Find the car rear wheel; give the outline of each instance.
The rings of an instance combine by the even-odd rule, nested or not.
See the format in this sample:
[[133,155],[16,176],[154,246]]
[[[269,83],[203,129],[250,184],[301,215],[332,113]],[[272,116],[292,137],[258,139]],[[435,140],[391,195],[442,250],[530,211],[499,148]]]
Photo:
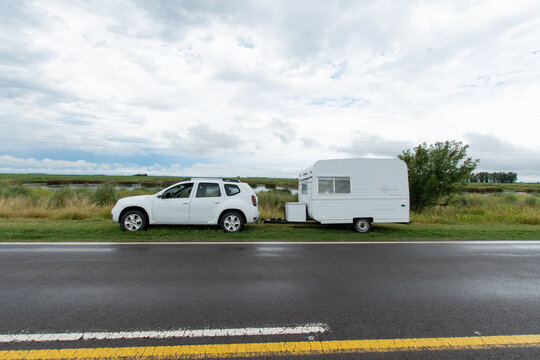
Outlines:
[[369,219],[361,218],[359,219],[355,219],[353,224],[353,228],[355,232],[362,233],[368,233],[371,229],[371,223]]
[[129,210],[123,214],[120,223],[123,231],[137,231],[146,229],[147,223],[146,217],[141,211],[137,210]]
[[224,231],[229,233],[238,232],[242,230],[244,223],[243,217],[237,212],[226,212],[222,217],[220,222],[220,226]]

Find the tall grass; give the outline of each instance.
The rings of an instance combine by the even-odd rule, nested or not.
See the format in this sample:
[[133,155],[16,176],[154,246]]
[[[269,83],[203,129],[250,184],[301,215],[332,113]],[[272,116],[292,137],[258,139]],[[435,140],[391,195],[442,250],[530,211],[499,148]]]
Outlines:
[[91,218],[99,218],[110,217],[110,210],[118,197],[116,191],[112,185],[105,184],[93,190],[89,189],[73,189],[65,187],[55,190],[17,186],[0,185],[0,218],[43,218],[63,220],[79,220]]
[[258,193],[260,218],[262,219],[271,218],[283,218],[284,211],[284,207],[286,202],[294,202],[298,201],[298,195],[293,195],[287,190],[274,190],[272,191],[267,191]]
[[[0,218],[37,218],[67,220],[79,220],[93,218],[99,219],[110,218],[110,211],[116,200],[126,196],[149,194],[155,192],[149,189],[121,190],[116,190],[112,184],[106,184],[94,189],[73,189],[66,187],[55,190],[17,186],[0,185]],[[433,224],[521,224],[540,225],[540,194],[516,194],[512,193],[480,194],[463,193],[449,198],[438,206],[426,209],[422,212],[410,214],[412,221],[416,223]],[[272,190],[258,193],[260,218],[283,218],[285,202],[298,202],[298,196],[290,194],[289,191]]]
[[116,190],[112,184],[104,184],[106,185],[99,186],[92,195],[91,199],[93,203],[102,206],[109,205],[113,205],[117,200]]
[[418,223],[464,224],[462,223],[473,224],[483,223],[486,224],[521,224],[540,225],[540,197],[536,194],[531,194],[497,193],[488,195],[470,194],[461,194],[448,198],[446,202],[435,207],[429,208],[418,214],[412,214],[412,221]]

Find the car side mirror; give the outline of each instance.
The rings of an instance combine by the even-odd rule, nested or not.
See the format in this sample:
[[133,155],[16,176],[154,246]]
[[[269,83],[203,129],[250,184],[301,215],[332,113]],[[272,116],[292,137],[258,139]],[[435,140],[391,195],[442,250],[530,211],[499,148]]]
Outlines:
[[157,196],[157,198],[162,198],[163,196],[163,194],[162,193],[158,193]]

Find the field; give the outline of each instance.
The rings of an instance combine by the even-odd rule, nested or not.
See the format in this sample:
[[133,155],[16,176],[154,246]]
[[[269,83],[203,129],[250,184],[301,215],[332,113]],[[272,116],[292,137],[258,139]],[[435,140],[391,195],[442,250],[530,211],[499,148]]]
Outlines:
[[[41,184],[51,186],[77,184],[104,184],[127,185],[134,185],[139,184],[143,187],[151,188],[158,187],[165,187],[173,184],[188,176],[167,177],[169,176],[119,176],[97,175],[58,175],[36,174],[0,174],[0,184],[14,185],[31,184]],[[263,184],[269,188],[282,187],[286,187],[297,188],[298,182],[296,179],[262,178],[243,178],[237,177],[238,180],[248,183],[253,187]]]
[[[356,234],[345,226],[328,226],[257,224],[248,225],[245,232],[238,234],[226,234],[215,227],[195,226],[163,226],[151,227],[148,231],[134,234],[121,232],[119,225],[110,221],[110,211],[116,200],[126,196],[156,193],[155,187],[165,186],[158,184],[175,183],[179,178],[141,177],[22,175],[0,175],[0,241],[73,241],[77,240],[98,241],[252,241],[256,240],[303,241],[445,240],[460,239],[540,239],[540,184],[504,184],[504,191],[497,190],[487,193],[483,189],[487,187],[499,188],[501,184],[470,185],[483,190],[465,192],[446,199],[436,206],[411,215],[412,225],[375,225],[372,234]],[[272,190],[259,193],[259,208],[262,219],[282,217],[284,202],[297,201],[297,195],[293,195],[287,190]],[[247,180],[251,185],[264,184],[268,188],[282,187],[293,188],[297,180],[252,178]],[[145,184],[153,184],[134,189],[117,188],[117,185]],[[95,186],[72,188],[66,184],[92,184]],[[29,183],[38,184],[47,184],[55,189],[36,186],[22,186]]]

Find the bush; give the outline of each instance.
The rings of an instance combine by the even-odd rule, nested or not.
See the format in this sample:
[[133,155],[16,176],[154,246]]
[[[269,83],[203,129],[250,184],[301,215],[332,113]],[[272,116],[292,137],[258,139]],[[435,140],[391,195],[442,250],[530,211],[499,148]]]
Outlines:
[[515,204],[518,202],[518,198],[516,194],[512,193],[507,193],[503,195],[503,201],[508,204]]
[[403,151],[398,157],[407,164],[409,177],[410,200],[411,208],[418,212],[427,207],[436,205],[442,197],[458,193],[461,187],[467,183],[471,176],[472,171],[476,168],[478,160],[467,158],[467,153],[468,145],[464,145],[460,142],[452,141],[438,142],[429,146],[425,143],[419,145],[412,150]]
[[527,196],[524,202],[525,204],[526,205],[533,208],[540,207],[540,202],[537,196],[534,196],[531,195]]
[[7,198],[14,198],[18,197],[33,198],[34,196],[31,189],[28,188],[20,185],[12,186],[7,186],[3,185],[1,186],[0,187],[0,197]]
[[91,198],[91,201],[96,204],[101,206],[106,205],[111,205],[115,203],[117,199],[116,188],[111,184],[106,184],[98,187],[95,191]]
[[50,198],[49,202],[49,206],[52,208],[63,208],[67,206],[69,200],[73,199],[75,197],[75,193],[68,187],[63,187],[53,192],[52,196]]

